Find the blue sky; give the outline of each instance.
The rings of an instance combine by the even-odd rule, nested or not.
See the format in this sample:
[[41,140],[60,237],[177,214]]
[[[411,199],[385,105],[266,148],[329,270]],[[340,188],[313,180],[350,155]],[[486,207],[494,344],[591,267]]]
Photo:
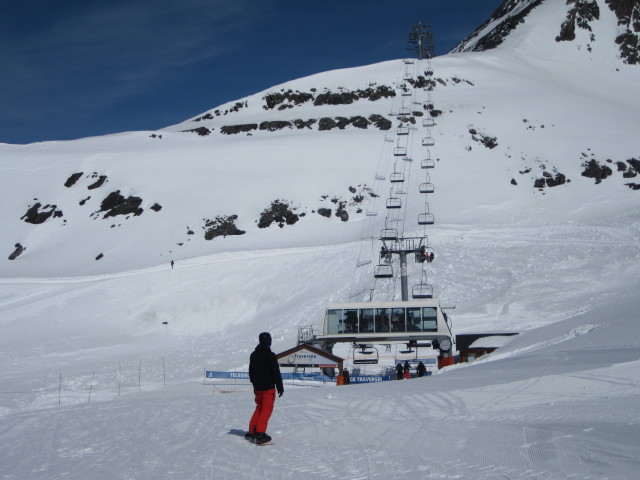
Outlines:
[[48,140],[64,140],[131,130],[152,130],[174,124],[229,101],[235,100],[289,80],[328,70],[370,64],[406,56],[407,38],[411,27],[419,20],[432,26],[437,55],[446,53],[484,21],[501,4],[502,0],[225,0],[34,0],[30,1],[2,1],[0,10],[0,143],[26,143]]

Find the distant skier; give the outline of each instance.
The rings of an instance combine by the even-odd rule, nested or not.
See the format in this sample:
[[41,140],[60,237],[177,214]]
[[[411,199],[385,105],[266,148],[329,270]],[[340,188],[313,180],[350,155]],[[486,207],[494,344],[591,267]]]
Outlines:
[[256,408],[250,421],[249,430],[245,437],[259,445],[270,441],[271,437],[266,434],[267,426],[274,407],[276,391],[280,397],[284,392],[283,383],[276,356],[270,349],[272,339],[268,331],[259,334],[259,343],[250,356],[249,377],[254,389]]
[[411,378],[410,373],[410,365],[407,360],[406,362],[405,360],[403,371],[404,369],[404,377],[405,379],[409,379]]
[[418,377],[423,377],[426,373],[426,367],[422,361],[420,361],[417,368],[417,373]]
[[171,269],[175,268],[174,267],[174,262],[172,259],[170,263],[171,265]]
[[398,363],[396,366],[396,374],[397,380],[399,380],[403,379],[403,368],[401,363]]

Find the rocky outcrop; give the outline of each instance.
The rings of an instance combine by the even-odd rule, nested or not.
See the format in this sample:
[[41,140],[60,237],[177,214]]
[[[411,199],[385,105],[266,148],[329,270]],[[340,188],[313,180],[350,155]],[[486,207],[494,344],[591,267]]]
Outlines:
[[[527,0],[505,0],[499,8],[473,33],[459,44],[452,52],[479,51],[484,51],[495,48],[500,45],[517,26],[525,22],[525,19],[531,11],[540,5],[545,0],[529,0],[527,7],[521,8]],[[497,24],[488,32],[483,32],[488,25],[495,22]]]
[[15,250],[9,255],[8,259],[10,260],[14,260],[26,250],[27,249],[20,244],[21,243],[16,243],[15,246]]
[[621,31],[615,41],[619,48],[621,57],[626,64],[640,64],[640,7],[637,0],[605,0],[609,7],[616,15],[618,19],[618,26]]
[[91,178],[96,178],[97,176],[97,180],[93,183],[86,188],[90,190],[95,189],[101,187],[107,180],[107,176],[105,175],[98,175],[94,173]]
[[289,201],[281,200],[276,200],[271,203],[270,207],[264,210],[260,215],[258,223],[258,228],[268,228],[272,223],[276,223],[281,229],[285,224],[292,225],[298,222],[299,217],[290,207]]
[[224,237],[242,235],[246,233],[245,231],[238,229],[235,223],[238,218],[237,214],[227,216],[218,216],[214,219],[204,219],[205,223],[202,228],[205,230],[204,239],[209,240],[220,236]]
[[[556,38],[556,42],[565,41],[573,41],[576,37],[575,32],[576,26],[592,33],[590,22],[600,19],[600,11],[596,0],[567,0],[567,4],[573,5],[569,11],[566,20],[561,26],[560,33]],[[596,40],[592,35],[591,40]]]
[[491,137],[478,132],[477,130],[472,128],[468,130],[471,135],[473,140],[482,144],[488,149],[492,149],[498,146],[497,137]]
[[208,136],[211,132],[211,130],[205,127],[197,127],[199,128],[185,130],[182,132],[189,132],[196,133],[201,136]]
[[224,126],[220,128],[221,133],[228,135],[233,135],[233,134],[250,132],[258,128],[258,124],[254,123],[250,124],[244,124],[238,125]]
[[595,179],[595,183],[598,184],[604,179],[613,174],[612,169],[605,165],[600,165],[597,160],[593,159],[581,165],[586,169],[581,173],[582,176]]
[[120,215],[131,215],[138,216],[142,214],[143,210],[140,206],[143,200],[139,197],[130,196],[126,198],[120,194],[119,190],[110,193],[101,203],[101,206],[99,212],[106,212],[103,217],[104,219]]
[[66,181],[64,185],[65,187],[69,188],[73,186],[80,179],[83,174],[83,172],[79,172],[71,175]]
[[57,209],[57,206],[48,204],[44,206],[39,202],[37,202],[27,210],[27,212],[20,218],[27,223],[34,224],[42,224],[51,217],[56,218],[63,216],[63,212]]

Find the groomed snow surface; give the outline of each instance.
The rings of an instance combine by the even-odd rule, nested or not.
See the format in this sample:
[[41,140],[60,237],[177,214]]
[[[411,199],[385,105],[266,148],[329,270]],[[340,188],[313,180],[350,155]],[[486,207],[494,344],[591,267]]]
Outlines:
[[268,430],[275,445],[254,447],[237,434],[245,430],[253,408],[252,392],[244,382],[204,385],[203,370],[245,370],[259,331],[270,330],[274,335],[274,352],[295,346],[297,325],[320,322],[325,299],[348,292],[359,245],[218,254],[145,270],[80,278],[2,280],[0,467],[3,479],[247,479],[278,478],[403,479],[407,478],[516,479],[635,479],[640,457],[638,426],[640,418],[640,341],[637,238],[639,215],[593,225],[553,226],[526,229],[439,227],[438,240],[446,244],[447,258],[439,260],[450,276],[447,298],[459,298],[452,317],[458,332],[523,331],[495,353],[466,365],[454,365],[428,378],[339,387],[288,385],[278,401]]

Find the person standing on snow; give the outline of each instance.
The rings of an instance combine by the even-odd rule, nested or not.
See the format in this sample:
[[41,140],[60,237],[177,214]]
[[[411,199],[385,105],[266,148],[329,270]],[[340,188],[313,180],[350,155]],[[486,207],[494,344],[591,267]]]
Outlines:
[[399,380],[403,379],[403,368],[401,363],[397,363],[396,368],[396,374],[397,380]]
[[411,377],[410,370],[411,368],[409,363],[407,362],[409,361],[405,361],[404,364],[404,379],[410,379]]
[[422,361],[420,361],[418,365],[417,370],[418,377],[423,377],[426,373],[426,367]]
[[270,349],[272,340],[268,331],[259,334],[259,343],[250,356],[249,377],[254,389],[256,408],[250,421],[249,430],[244,437],[258,444],[266,443],[272,439],[266,433],[266,429],[274,407],[276,391],[280,397],[284,392],[283,383],[276,356]]

